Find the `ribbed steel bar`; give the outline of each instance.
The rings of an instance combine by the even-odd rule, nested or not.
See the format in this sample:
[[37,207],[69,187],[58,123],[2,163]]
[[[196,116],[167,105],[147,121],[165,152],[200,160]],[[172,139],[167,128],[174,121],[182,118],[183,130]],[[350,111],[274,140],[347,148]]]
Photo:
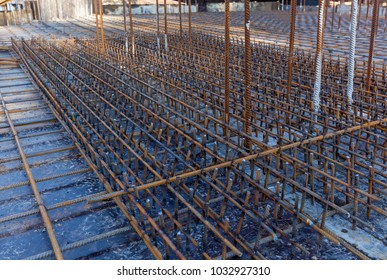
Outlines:
[[168,51],[168,26],[167,9],[167,2],[168,1],[164,0],[164,38],[165,50]]
[[188,33],[189,41],[191,44],[192,36],[192,6],[191,8],[192,3],[191,0],[188,0]]
[[368,57],[367,67],[366,86],[367,91],[371,91],[371,83],[373,67],[372,62],[373,62],[374,54],[374,48],[376,32],[378,24],[379,10],[379,0],[374,0],[373,3],[372,21],[371,26],[370,39]]
[[314,113],[318,113],[320,109],[320,96],[321,86],[322,64],[322,52],[324,37],[324,23],[323,25],[324,18],[325,0],[319,0],[318,24],[317,36],[316,49],[316,53],[315,57],[316,59],[315,76],[313,96],[313,109]]
[[100,37],[99,26],[98,14],[98,10],[97,1],[99,0],[93,0],[93,7],[95,15],[95,21],[96,37],[96,38],[98,42]]
[[296,0],[292,0],[291,3],[291,17],[289,41],[289,45],[288,66],[288,73],[286,102],[290,104],[291,87],[292,83],[293,71],[293,62],[294,42],[295,30],[297,6],[297,2]]
[[224,64],[225,78],[224,107],[224,121],[225,123],[229,123],[229,112],[230,108],[229,103],[230,103],[229,99],[230,83],[230,50],[230,2],[231,1],[227,0],[225,2],[225,56]]
[[129,8],[129,19],[130,31],[131,45],[132,55],[135,55],[135,36],[133,24],[133,17],[132,4],[132,0],[128,0]]
[[180,35],[181,37],[183,32],[182,17],[182,11],[181,0],[178,0],[178,4],[179,16],[179,25]]
[[160,47],[160,33],[159,20],[160,22],[159,15],[159,0],[156,0],[156,24],[157,38],[157,42],[159,49]]
[[348,105],[351,106],[353,102],[353,86],[354,82],[355,62],[356,37],[358,18],[358,2],[357,0],[353,0],[352,2],[351,15],[351,28],[349,56],[348,61],[348,74],[347,93]]
[[126,0],[124,0],[122,1],[123,5],[122,3],[123,7],[123,11],[124,25],[124,31],[127,32],[127,28],[126,13]]
[[104,32],[103,15],[103,7],[102,0],[99,0],[99,5],[98,3],[99,11],[99,22],[101,41],[101,48],[103,54],[105,51],[105,39]]
[[[245,119],[244,124],[244,132],[249,135],[252,133],[251,122],[251,54],[250,31],[250,0],[244,0],[244,6],[245,14],[244,12],[245,22],[245,36],[244,41],[245,51],[244,68],[245,82],[244,105],[245,109],[244,116]],[[245,141],[245,147],[251,151],[252,151],[252,145],[250,139],[246,138]]]

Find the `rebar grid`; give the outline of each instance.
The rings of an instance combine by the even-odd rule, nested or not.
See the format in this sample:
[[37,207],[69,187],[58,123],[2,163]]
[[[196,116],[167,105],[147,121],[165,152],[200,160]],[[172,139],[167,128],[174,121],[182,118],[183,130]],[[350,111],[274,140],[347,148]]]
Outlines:
[[[385,78],[374,78],[376,92],[364,91],[364,80],[356,80],[352,112],[347,106],[343,71],[347,66],[345,62],[328,57],[323,57],[322,74],[321,110],[314,121],[311,104],[314,58],[310,53],[296,49],[293,55],[293,81],[290,94],[287,90],[287,74],[288,48],[252,42],[251,72],[254,78],[251,83],[251,133],[244,131],[244,43],[236,38],[231,38],[230,63],[229,122],[224,122],[224,39],[204,32],[182,32],[171,24],[168,39],[168,52],[159,48],[154,33],[136,32],[136,56],[130,56],[125,46],[126,38],[119,34],[105,41],[106,47],[103,53],[95,40],[52,40],[34,39],[30,41],[14,42],[14,46],[39,81],[43,90],[76,137],[87,158],[109,186],[104,194],[86,199],[90,203],[114,199],[133,226],[139,240],[143,240],[155,258],[230,258],[234,256],[261,259],[271,255],[266,248],[290,241],[293,255],[299,253],[310,257],[313,253],[305,245],[301,232],[310,228],[317,242],[313,249],[318,251],[322,237],[341,245],[359,259],[369,257],[333,232],[326,219],[336,213],[353,228],[371,230],[377,240],[384,235],[376,220],[385,218],[386,170],[386,113]],[[246,142],[251,142],[251,153],[245,150]]]

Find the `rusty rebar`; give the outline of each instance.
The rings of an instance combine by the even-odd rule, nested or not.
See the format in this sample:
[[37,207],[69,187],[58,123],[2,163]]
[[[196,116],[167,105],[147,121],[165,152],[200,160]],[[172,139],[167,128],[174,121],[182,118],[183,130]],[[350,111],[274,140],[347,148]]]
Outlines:
[[191,4],[192,6],[191,0],[188,0],[188,29],[189,41],[191,44],[192,36],[192,17]]
[[230,77],[230,69],[229,71],[230,63],[230,2],[229,0],[225,0],[225,54],[224,63],[225,79],[224,106],[224,121],[229,124],[229,105]]
[[297,5],[297,0],[292,0],[291,3],[291,21],[290,26],[289,45],[288,66],[288,74],[286,100],[288,103],[290,102],[291,90],[293,71],[293,58],[294,46],[295,26],[296,17]]
[[160,35],[159,18],[159,0],[156,0],[156,24],[157,40],[157,44],[160,49]]
[[[244,120],[244,131],[247,135],[251,135],[252,131],[251,124],[251,56],[250,33],[250,0],[244,0],[244,19],[245,27],[244,25],[245,33],[245,39],[244,43],[245,47],[245,58],[244,62],[245,64],[244,68],[245,80],[245,87],[244,100],[245,110],[244,115],[245,113]],[[252,144],[249,138],[245,138],[245,147],[251,151],[252,147]]]
[[129,8],[129,16],[130,34],[131,38],[132,54],[133,56],[135,53],[135,36],[133,24],[133,17],[132,4],[132,0],[128,0]]
[[96,39],[98,43],[100,39],[99,31],[99,27],[98,12],[97,0],[93,0],[94,7],[95,19],[95,23],[96,35]]
[[379,3],[379,0],[374,0],[373,5],[372,21],[369,48],[368,58],[367,67],[366,84],[366,88],[368,92],[371,90],[371,86],[372,72],[373,68],[372,65],[374,52],[374,48],[376,32],[378,24]]
[[126,15],[126,0],[121,1],[123,2],[123,10],[124,26],[124,31],[127,32],[127,28]]
[[167,11],[167,4],[166,0],[164,0],[164,36],[165,50],[168,51],[168,28]]
[[180,36],[182,37],[183,32],[182,17],[182,11],[181,0],[178,0],[178,4],[179,16],[179,26]]
[[168,26],[167,11],[167,4],[166,0],[164,0],[164,33],[167,34],[168,34]]
[[100,25],[101,47],[102,53],[106,52],[105,51],[105,40],[104,33],[103,16],[103,7],[102,0],[99,0],[99,27]]

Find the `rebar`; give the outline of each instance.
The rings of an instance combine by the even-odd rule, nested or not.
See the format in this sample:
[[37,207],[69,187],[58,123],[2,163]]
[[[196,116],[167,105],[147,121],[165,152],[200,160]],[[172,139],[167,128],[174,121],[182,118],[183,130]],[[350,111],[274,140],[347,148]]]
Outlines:
[[192,0],[188,0],[188,33],[189,41],[191,44],[192,36],[192,9],[191,4],[192,6]]
[[351,15],[351,19],[350,40],[348,64],[348,74],[347,93],[348,105],[351,106],[353,102],[353,88],[354,80],[355,62],[355,58],[356,36],[357,29],[358,15],[358,2],[357,0],[353,0],[352,2]]
[[[245,117],[244,126],[244,132],[248,135],[252,134],[251,121],[251,54],[250,31],[250,0],[244,0],[244,8],[245,14],[244,12],[245,22],[245,41],[244,43],[245,47],[245,51],[244,58],[245,56],[244,65],[245,85],[244,102],[245,110],[244,115],[245,113],[244,119]],[[248,137],[245,141],[245,147],[251,151],[252,149],[252,145]]]
[[324,26],[323,22],[324,20],[324,16],[325,0],[319,0],[318,24],[317,34],[316,51],[316,59],[315,78],[313,96],[313,109],[315,114],[319,113],[320,107],[320,96],[321,86],[322,64],[322,50],[323,46]]
[[166,0],[164,0],[164,38],[165,46],[165,50],[168,51],[168,28],[167,11],[167,4]]
[[179,16],[179,24],[180,36],[182,36],[183,32],[182,17],[181,0],[178,0],[178,4]]
[[126,15],[126,0],[121,1],[123,2],[123,10],[124,26],[124,31],[127,32],[127,28]]
[[228,124],[229,122],[229,112],[230,108],[229,104],[230,82],[230,69],[229,71],[230,65],[230,4],[229,0],[226,0],[225,3],[225,66],[224,64],[225,72],[225,88],[224,99],[225,97],[224,104],[224,122]]
[[132,49],[132,54],[134,57],[135,53],[135,36],[133,24],[132,4],[132,0],[128,0],[129,8],[129,18],[130,30],[130,34]]
[[291,88],[293,72],[293,58],[294,46],[295,26],[296,16],[297,6],[297,2],[296,0],[292,0],[291,3],[291,13],[290,34],[289,46],[288,65],[288,76],[287,85],[286,100],[288,103],[290,102]]
[[367,91],[371,91],[371,79],[373,67],[372,66],[373,59],[374,53],[374,48],[376,32],[378,24],[379,10],[379,0],[374,0],[373,3],[372,21],[371,26],[371,30],[369,48],[368,58],[367,67],[367,72],[366,81],[367,79],[366,87]]

